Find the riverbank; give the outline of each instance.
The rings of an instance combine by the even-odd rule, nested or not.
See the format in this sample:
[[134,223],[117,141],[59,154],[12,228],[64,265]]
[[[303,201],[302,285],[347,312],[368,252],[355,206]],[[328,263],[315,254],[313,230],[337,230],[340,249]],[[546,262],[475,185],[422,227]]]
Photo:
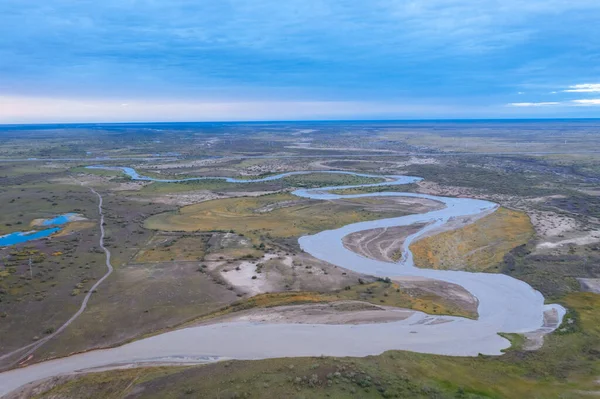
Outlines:
[[[330,188],[303,189],[292,192],[296,196],[320,200],[382,196],[419,197],[445,203],[445,208],[427,213],[353,224],[303,237],[299,241],[303,250],[315,257],[343,268],[380,277],[412,276],[437,279],[463,286],[479,300],[479,320],[445,316],[429,316],[417,312],[404,320],[382,324],[346,325],[302,324],[279,324],[240,322],[186,328],[141,340],[116,348],[89,352],[38,364],[0,374],[1,394],[38,379],[82,369],[122,363],[173,362],[204,362],[207,355],[220,359],[262,359],[274,357],[326,356],[363,356],[377,354],[392,349],[457,356],[500,355],[511,343],[497,333],[523,333],[537,330],[542,327],[545,312],[555,313],[559,321],[566,311],[560,305],[545,305],[543,296],[525,283],[504,275],[419,269],[413,266],[410,243],[431,229],[441,226],[451,218],[477,214],[497,208],[492,202],[462,198],[450,198],[411,193],[387,192],[357,195],[338,195],[329,193]],[[412,225],[416,223],[427,224],[424,228],[406,238],[401,263],[389,263],[362,257],[344,247],[342,240],[347,235],[365,230]],[[420,179],[407,176],[388,176],[388,181],[371,185],[343,186],[336,189],[412,183]],[[267,177],[272,180],[288,174]]]

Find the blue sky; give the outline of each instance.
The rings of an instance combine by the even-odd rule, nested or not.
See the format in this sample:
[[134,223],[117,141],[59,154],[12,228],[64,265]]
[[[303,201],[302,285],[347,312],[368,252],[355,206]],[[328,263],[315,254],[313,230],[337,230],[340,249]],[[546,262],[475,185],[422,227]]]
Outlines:
[[33,122],[303,119],[560,117],[600,117],[600,0],[371,0],[367,1],[347,0],[95,0],[1,0],[0,5],[0,123]]

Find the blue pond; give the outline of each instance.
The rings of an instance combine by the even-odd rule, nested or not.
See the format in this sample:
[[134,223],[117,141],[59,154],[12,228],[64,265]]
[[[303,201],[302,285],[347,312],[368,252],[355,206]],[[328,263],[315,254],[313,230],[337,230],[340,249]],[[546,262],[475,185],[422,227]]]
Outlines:
[[42,222],[42,225],[45,226],[60,225],[68,223],[70,221],[71,217],[75,215],[76,214],[70,213],[58,216],[52,219],[47,219]]
[[[47,237],[61,230],[59,226],[38,231],[20,232],[16,232],[6,235],[0,237],[0,247],[14,245]],[[75,214],[71,213],[68,214],[60,215],[54,218],[42,221],[42,226],[54,226],[68,223]]]
[[60,230],[57,226],[53,228],[47,229],[39,231],[25,232],[17,232],[2,236],[0,236],[0,246],[9,246],[38,239],[50,236],[52,234]]

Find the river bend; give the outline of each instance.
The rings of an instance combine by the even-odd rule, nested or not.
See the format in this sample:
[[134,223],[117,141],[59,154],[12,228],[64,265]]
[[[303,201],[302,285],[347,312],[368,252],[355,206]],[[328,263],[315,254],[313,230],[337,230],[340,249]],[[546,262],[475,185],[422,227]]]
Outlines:
[[[0,396],[27,383],[45,378],[86,369],[127,364],[158,363],[193,364],[225,359],[258,359],[278,357],[317,356],[358,356],[375,355],[387,350],[402,350],[456,356],[499,355],[511,344],[497,333],[525,333],[541,329],[545,312],[556,312],[561,320],[566,311],[561,305],[545,305],[543,295],[524,282],[502,274],[479,273],[423,269],[414,267],[409,245],[431,229],[441,226],[452,218],[490,211],[498,206],[494,203],[477,199],[443,197],[414,193],[386,192],[352,195],[331,194],[330,190],[337,189],[406,184],[422,180],[411,176],[377,176],[359,173],[330,171],[290,172],[252,180],[215,177],[180,179],[156,179],[138,174],[133,168],[118,168],[135,180],[171,182],[211,179],[222,179],[232,183],[248,183],[270,181],[293,175],[316,173],[337,173],[368,177],[385,177],[386,181],[382,183],[297,190],[292,193],[300,197],[323,200],[383,196],[419,197],[442,202],[446,208],[426,213],[352,224],[300,238],[299,243],[304,251],[319,259],[353,271],[383,277],[416,276],[441,280],[461,285],[479,300],[479,318],[475,320],[448,316],[433,316],[417,312],[405,320],[381,324],[339,325],[275,324],[243,322],[226,323],[185,328],[136,341],[119,347],[92,351],[13,370],[0,374]],[[422,230],[406,238],[402,260],[396,264],[365,258],[345,248],[342,243],[343,236],[360,231],[384,227],[403,226],[424,222],[428,223]]]

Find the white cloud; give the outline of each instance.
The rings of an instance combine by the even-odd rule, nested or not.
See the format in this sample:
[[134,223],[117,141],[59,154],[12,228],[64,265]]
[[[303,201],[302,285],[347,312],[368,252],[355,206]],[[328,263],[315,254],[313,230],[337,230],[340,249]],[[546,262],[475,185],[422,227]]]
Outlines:
[[[0,123],[41,123],[98,122],[151,122],[159,120],[167,122],[188,121],[233,121],[266,120],[329,119],[348,119],[412,117],[422,118],[432,114],[447,118],[462,110],[451,105],[425,103],[421,104],[413,101],[397,102],[318,101],[224,101],[155,99],[132,99],[126,103],[112,99],[66,98],[4,96],[0,95]],[[470,108],[469,113],[477,111]]]
[[508,104],[509,106],[516,107],[534,107],[551,106],[558,105],[561,103],[557,102],[522,102],[518,103],[512,103]]
[[565,92],[578,93],[600,93],[600,83],[593,84],[587,83],[585,84],[580,84],[572,85],[567,89],[563,91]]
[[567,101],[559,102],[523,102],[513,103],[507,104],[507,106],[514,107],[534,107],[557,106],[563,106],[567,107],[580,106],[600,106],[600,99],[578,99],[576,100]]
[[582,99],[578,100],[573,100],[572,103],[583,106],[600,106],[600,99]]

